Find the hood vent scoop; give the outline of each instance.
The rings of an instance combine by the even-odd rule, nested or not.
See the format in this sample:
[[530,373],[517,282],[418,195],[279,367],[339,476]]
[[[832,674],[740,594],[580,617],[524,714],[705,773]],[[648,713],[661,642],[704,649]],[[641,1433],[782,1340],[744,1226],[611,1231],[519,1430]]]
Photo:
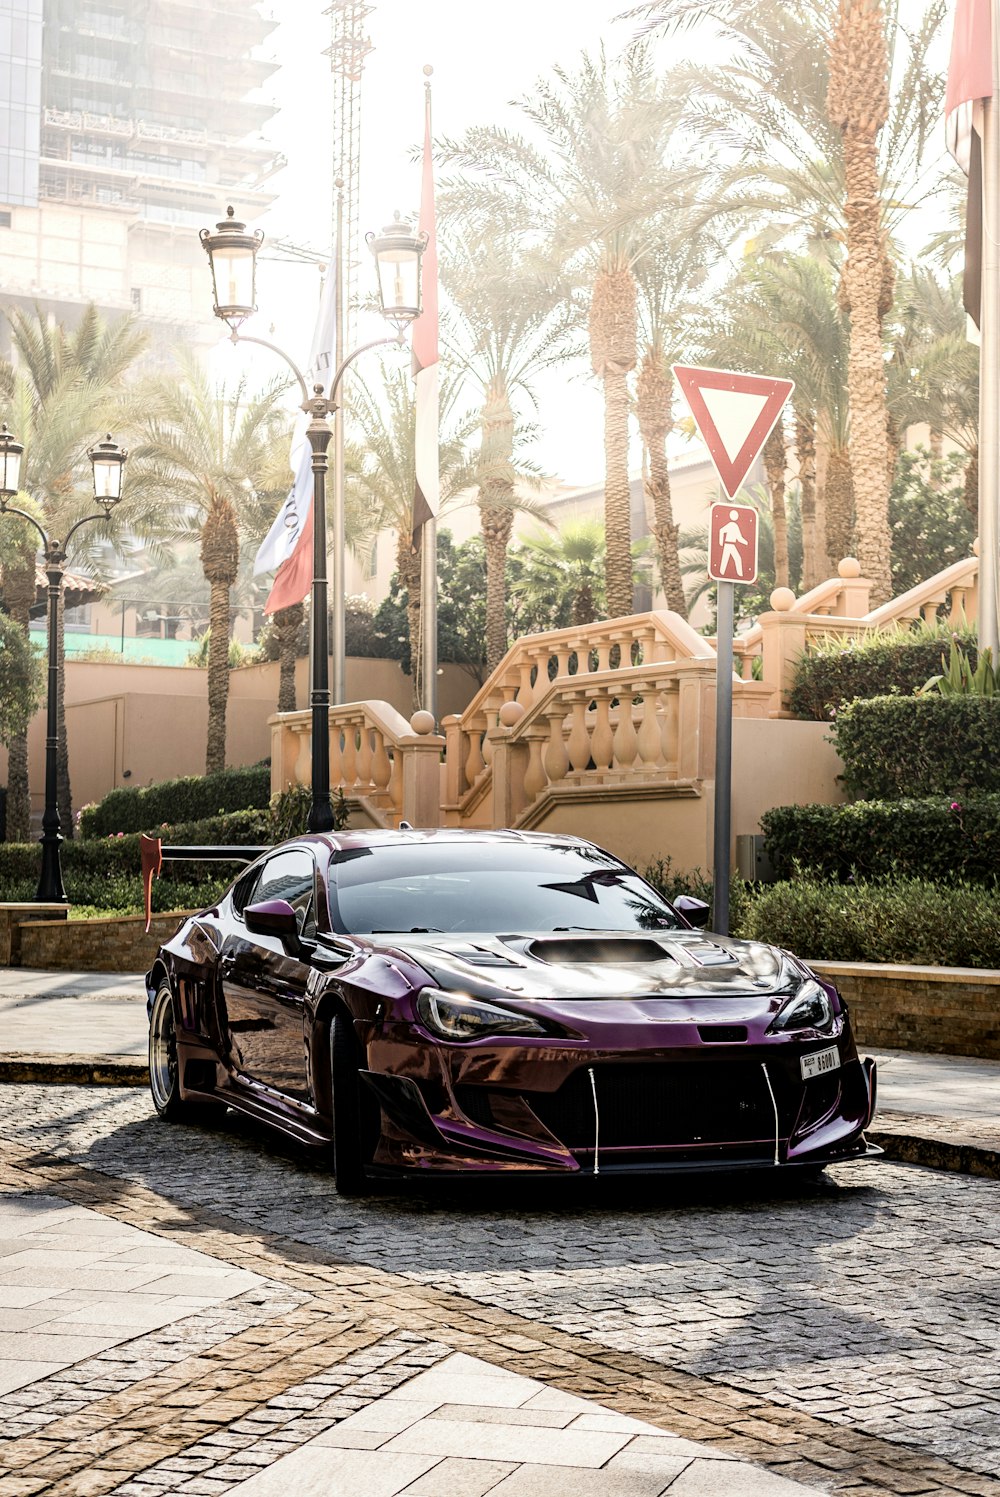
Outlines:
[[574,938],[535,940],[528,949],[529,954],[540,961],[556,965],[625,965],[669,961],[674,961],[669,952],[658,942],[639,938]]

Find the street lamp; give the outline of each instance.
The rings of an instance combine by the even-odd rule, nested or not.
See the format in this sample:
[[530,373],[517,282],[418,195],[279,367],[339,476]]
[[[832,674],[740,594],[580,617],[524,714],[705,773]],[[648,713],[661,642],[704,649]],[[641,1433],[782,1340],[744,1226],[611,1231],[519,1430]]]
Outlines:
[[43,816],[42,859],[40,878],[35,897],[37,903],[65,904],[67,900],[61,870],[60,848],[63,842],[58,804],[58,650],[57,627],[58,605],[70,540],[87,523],[107,518],[121,498],[124,469],[128,454],[112,438],[110,434],[87,453],[92,465],[94,498],[102,513],[85,515],[70,528],[63,543],[51,538],[31,514],[9,503],[19,492],[20,466],[24,449],[4,424],[0,432],[0,515],[14,515],[33,525],[41,540],[48,586],[47,603],[48,651],[45,804]]
[[[359,355],[373,348],[404,341],[405,329],[420,313],[420,260],[428,239],[399,218],[380,236],[368,235],[379,267],[380,300],[383,314],[396,328],[396,336],[368,341],[341,360],[326,395],[319,383],[310,392],[300,369],[285,351],[271,341],[241,333],[242,324],[256,309],[256,257],[264,237],[260,230],[249,233],[230,208],[215,230],[203,229],[199,237],[210,261],[215,315],[229,324],[232,342],[252,343],[268,349],[285,361],[299,384],[303,410],[310,418],[306,434],[312,453],[313,497],[313,578],[311,592],[311,675],[310,680],[312,800],[306,828],[313,833],[333,830],[334,816],[330,791],[329,746],[330,672],[329,655],[326,486],[329,444],[334,434],[328,419],[340,410],[339,391],[346,369]],[[344,603],[343,566],[344,506],[341,466],[335,462],[332,503],[334,540],[334,693],[339,703],[344,697]],[[341,237],[338,230],[338,277],[342,271]],[[343,299],[338,289],[338,309],[342,312]]]
[[400,333],[421,314],[422,306],[421,260],[429,239],[425,232],[415,233],[411,224],[396,211],[393,222],[384,228],[380,235],[368,233],[366,241],[376,260],[378,275],[380,306],[383,316],[397,327]]

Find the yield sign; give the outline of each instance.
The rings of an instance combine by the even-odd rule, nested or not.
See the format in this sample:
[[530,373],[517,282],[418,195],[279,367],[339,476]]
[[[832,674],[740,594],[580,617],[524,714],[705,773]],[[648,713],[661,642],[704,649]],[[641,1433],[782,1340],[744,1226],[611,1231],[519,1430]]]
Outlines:
[[778,420],[784,405],[794,389],[794,383],[786,379],[677,364],[673,369],[700,434],[705,442],[724,489],[731,499],[735,497]]

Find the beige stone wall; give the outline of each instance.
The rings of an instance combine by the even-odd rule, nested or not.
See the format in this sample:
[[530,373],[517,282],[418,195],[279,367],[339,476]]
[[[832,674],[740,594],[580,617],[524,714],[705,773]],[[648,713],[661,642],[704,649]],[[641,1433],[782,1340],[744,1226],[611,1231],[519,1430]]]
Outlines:
[[82,921],[40,921],[21,927],[20,966],[33,969],[112,972],[142,974],[149,969],[160,946],[172,936],[184,916],[182,912],[154,916],[149,933],[144,932],[144,916],[128,916]]
[[967,1056],[1000,1060],[1000,971],[939,968],[859,963],[813,962],[813,969],[833,982],[849,1005],[857,1045]]
[[733,724],[733,789],[732,818],[733,836],[760,831],[760,814],[777,805],[842,802],[847,798],[838,777],[843,771],[842,761],[829,741],[829,725],[790,719],[735,718]]
[[[79,808],[124,785],[145,785],[164,779],[204,772],[207,723],[206,671],[193,667],[169,667],[69,660],[66,669],[67,726],[74,805]],[[238,765],[256,763],[270,754],[270,732],[266,720],[274,712],[278,688],[278,665],[273,662],[232,672],[227,723],[227,764]],[[347,660],[346,683],[349,700],[386,699],[408,718],[413,711],[412,682],[394,661],[354,658]],[[446,665],[440,679],[441,713],[461,711],[473,694],[478,683],[458,666]],[[29,729],[29,758],[33,810],[40,813],[44,801],[44,704]],[[300,706],[308,702],[308,660],[298,661],[297,681]],[[0,745],[0,785],[6,782],[7,754]]]

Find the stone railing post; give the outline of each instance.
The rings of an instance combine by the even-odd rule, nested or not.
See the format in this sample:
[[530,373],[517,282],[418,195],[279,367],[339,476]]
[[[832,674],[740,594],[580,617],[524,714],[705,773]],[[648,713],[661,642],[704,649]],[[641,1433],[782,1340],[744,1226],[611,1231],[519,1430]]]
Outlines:
[[713,779],[714,775],[714,757],[715,667],[700,660],[679,663],[678,672],[677,739],[677,778],[685,780]]
[[442,719],[446,745],[445,754],[445,803],[449,806],[457,806],[462,792],[462,778],[464,757],[462,753],[462,725],[460,716],[453,714]]
[[795,601],[794,595],[789,588],[777,588],[769,595],[773,612],[762,615],[758,621],[762,634],[763,680],[772,691],[771,717],[793,717],[788,706],[789,695],[793,683],[796,663],[805,650],[807,633],[806,617],[790,611]]
[[839,562],[837,570],[842,583],[833,612],[835,616],[853,619],[861,619],[869,612],[871,605],[870,599],[872,582],[861,577],[861,565],[855,558],[847,557]]
[[498,726],[489,730],[488,737],[492,750],[492,777],[493,811],[491,825],[497,829],[513,827],[525,805],[524,778],[528,760],[528,749],[526,743],[512,740],[511,730],[524,714],[524,708],[517,702],[507,702],[500,708]]
[[398,751],[403,757],[403,785],[402,818],[415,827],[432,828],[440,826],[442,821],[440,764],[442,751],[446,748],[446,738],[433,733],[434,719],[432,713],[419,711],[413,714],[409,723],[414,733],[400,737]]

